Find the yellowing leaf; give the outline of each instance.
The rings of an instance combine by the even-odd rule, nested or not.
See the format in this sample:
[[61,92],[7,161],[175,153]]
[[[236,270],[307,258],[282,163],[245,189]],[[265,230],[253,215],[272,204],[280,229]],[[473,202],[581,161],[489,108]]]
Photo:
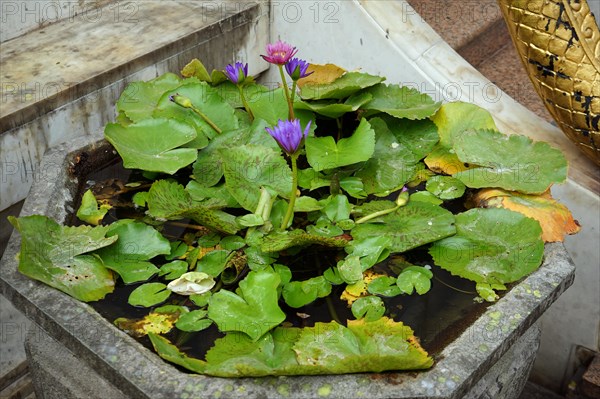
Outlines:
[[473,196],[473,206],[492,208],[490,207],[504,208],[512,210],[534,219],[538,221],[542,228],[542,239],[546,242],[563,242],[565,234],[575,234],[580,230],[580,226],[566,206],[553,199],[549,191],[539,195],[532,195],[498,189],[483,189]]
[[313,72],[312,74],[298,81],[298,87],[301,88],[305,85],[324,84],[332,83],[333,82],[344,74],[347,71],[333,64],[327,64],[323,65],[317,64],[310,64],[307,70],[308,73]]
[[147,335],[148,333],[161,334],[165,334],[172,330],[175,323],[182,312],[165,313],[151,312],[143,318],[137,319],[117,318],[114,323],[117,327],[134,337],[141,337]]
[[339,299],[346,301],[348,305],[352,305],[357,299],[366,295],[367,293],[367,287],[370,282],[379,277],[387,276],[384,274],[380,274],[376,273],[371,270],[368,270],[363,273],[363,279],[354,284],[348,284]]

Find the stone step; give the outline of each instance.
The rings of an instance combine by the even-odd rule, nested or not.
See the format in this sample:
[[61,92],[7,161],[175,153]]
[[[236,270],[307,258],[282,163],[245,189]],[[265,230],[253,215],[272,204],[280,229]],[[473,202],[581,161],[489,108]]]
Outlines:
[[[236,60],[243,60],[251,64],[250,74],[258,74],[269,65],[258,56],[268,41],[269,31],[268,7],[258,2],[238,2],[231,0],[216,2],[194,2],[182,0],[173,1],[109,2],[89,13],[82,13],[56,22],[3,42],[0,51],[0,177],[0,211],[26,197],[33,179],[45,179],[52,171],[37,171],[37,165],[46,149],[77,136],[96,133],[108,122],[114,119],[114,103],[127,83],[132,81],[150,79],[168,71],[178,71],[194,57],[202,59],[208,68],[221,68]],[[18,15],[2,15],[6,19],[21,17]]]

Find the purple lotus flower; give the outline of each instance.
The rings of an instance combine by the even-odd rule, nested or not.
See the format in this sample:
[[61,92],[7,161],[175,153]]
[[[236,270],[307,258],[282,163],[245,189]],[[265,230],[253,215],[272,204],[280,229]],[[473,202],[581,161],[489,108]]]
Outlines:
[[236,62],[235,65],[228,64],[225,69],[225,73],[229,80],[233,83],[237,85],[243,83],[248,75],[248,64],[243,64],[240,62]]
[[280,40],[274,44],[268,44],[266,49],[267,51],[267,55],[261,55],[261,57],[270,63],[278,65],[283,65],[287,63],[297,52],[297,50],[289,44]]
[[278,124],[272,129],[267,127],[266,130],[277,142],[284,152],[291,156],[297,152],[308,135],[311,123],[310,120],[303,133],[299,119],[294,119],[293,121],[285,120],[286,121],[279,120]]
[[304,60],[296,58],[292,58],[285,66],[286,71],[293,81],[306,77],[313,73],[313,72],[306,73],[307,69],[310,64]]

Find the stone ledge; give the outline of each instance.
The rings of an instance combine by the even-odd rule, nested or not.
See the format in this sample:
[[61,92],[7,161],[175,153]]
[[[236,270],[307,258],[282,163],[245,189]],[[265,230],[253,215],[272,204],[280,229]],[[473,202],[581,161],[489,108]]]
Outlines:
[[[26,198],[33,181],[47,181],[55,172],[52,166],[48,169],[39,168],[39,163],[46,150],[78,136],[98,134],[105,124],[113,120],[115,115],[114,104],[129,81],[148,80],[167,72],[177,72],[193,58],[201,58],[208,68],[221,68],[237,59],[249,62],[251,74],[258,74],[269,66],[259,55],[269,40],[269,9],[258,2],[235,2],[228,0],[223,2],[206,2],[172,1],[168,2],[144,1],[143,6],[152,8],[162,21],[151,26],[143,25],[146,32],[146,54],[126,54],[133,39],[131,32],[126,32],[129,38],[110,44],[120,51],[120,64],[111,59],[105,63],[105,54],[109,54],[107,48],[100,45],[106,41],[100,41],[97,53],[93,58],[82,58],[81,52],[75,57],[67,51],[60,55],[62,68],[69,64],[87,60],[80,65],[75,65],[79,75],[68,76],[69,81],[81,81],[51,97],[43,98],[35,103],[20,102],[6,93],[1,93],[0,102],[10,99],[11,103],[2,103],[0,123],[3,127],[0,134],[0,211]],[[3,65],[17,65],[17,61],[4,58],[10,43],[14,51],[17,42],[33,39],[25,37],[40,32],[33,32],[2,45],[1,75],[2,89],[7,75],[12,76]],[[56,46],[66,48],[69,41],[63,27],[52,26],[48,27],[59,31],[62,43]],[[38,57],[55,66],[56,62],[49,62],[54,56],[37,47]],[[165,4],[174,5],[179,14],[161,15]],[[186,26],[184,30],[178,28],[177,35],[169,33],[169,24]],[[35,78],[26,76],[29,69],[23,66],[20,79],[28,81]],[[203,5],[207,16],[212,22],[201,23]],[[54,70],[60,80],[67,79],[61,70]],[[82,34],[89,43],[94,43],[95,38]],[[44,72],[43,79],[51,79],[50,72]],[[170,41],[165,41],[162,32],[167,32]],[[182,20],[174,17],[178,15],[187,17]],[[82,68],[90,68],[85,74]],[[195,17],[201,22],[193,23]]]
[[[29,122],[43,114],[100,89],[124,77],[171,56],[252,21],[263,11],[258,3],[226,0],[222,2],[158,1],[134,1],[118,9],[109,4],[98,9],[93,17],[83,13],[5,42],[0,51],[0,93],[2,104],[0,112],[0,131],[4,132]],[[223,67],[209,62],[207,68]]]

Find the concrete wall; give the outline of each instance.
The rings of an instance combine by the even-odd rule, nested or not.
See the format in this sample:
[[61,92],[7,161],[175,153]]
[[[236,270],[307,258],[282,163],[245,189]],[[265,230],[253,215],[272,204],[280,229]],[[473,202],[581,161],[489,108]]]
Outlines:
[[40,29],[52,23],[67,19],[74,19],[77,15],[81,15],[90,20],[98,20],[99,7],[111,2],[116,3],[108,9],[116,15],[118,13],[136,13],[137,2],[131,2],[126,5],[114,0],[38,0],[34,1],[12,0],[2,0],[0,3],[0,43],[36,29]]

